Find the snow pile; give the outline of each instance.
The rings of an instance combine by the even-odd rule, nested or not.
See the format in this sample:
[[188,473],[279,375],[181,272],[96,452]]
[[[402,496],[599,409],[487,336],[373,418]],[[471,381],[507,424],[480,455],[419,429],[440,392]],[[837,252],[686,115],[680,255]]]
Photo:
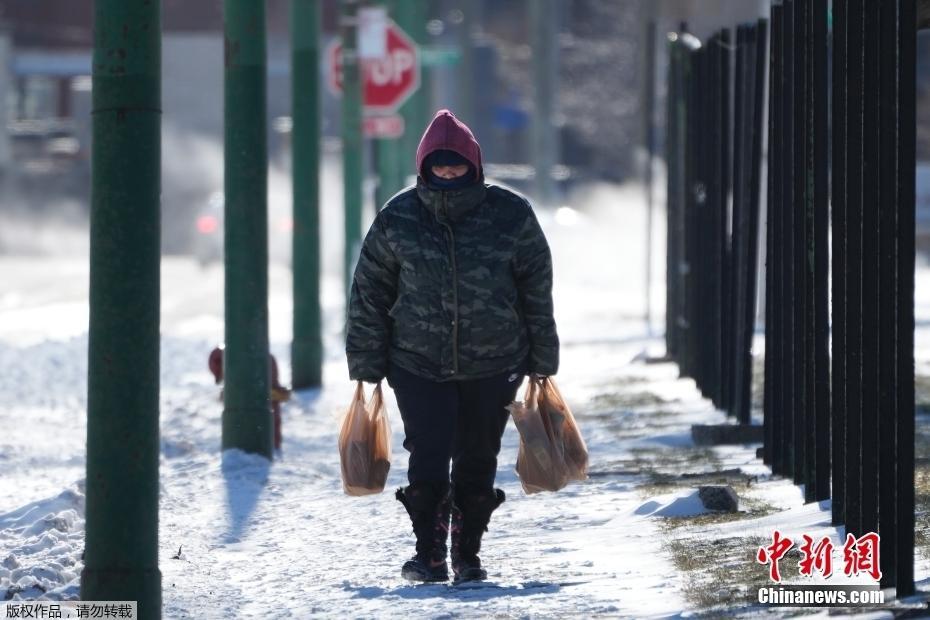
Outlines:
[[33,502],[19,509],[0,515],[0,547],[3,551],[3,557],[0,561],[0,590],[5,600],[33,600],[37,599],[68,600],[78,598],[84,539],[84,485],[83,480],[52,498]]
[[635,509],[634,514],[642,516],[677,517],[690,517],[711,512],[705,507],[696,490],[689,490],[676,493],[672,493],[659,496],[650,499]]

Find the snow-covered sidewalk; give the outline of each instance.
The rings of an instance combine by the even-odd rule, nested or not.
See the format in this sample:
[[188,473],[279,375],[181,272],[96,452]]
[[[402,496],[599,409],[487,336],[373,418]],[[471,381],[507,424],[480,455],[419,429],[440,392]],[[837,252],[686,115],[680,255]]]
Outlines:
[[[689,482],[661,485],[661,478],[739,469],[739,476],[768,476],[751,446],[717,449],[694,447],[689,426],[725,421],[671,365],[633,362],[645,350],[662,353],[662,341],[647,337],[642,322],[642,210],[629,193],[601,191],[579,200],[596,206],[578,211],[565,209],[540,217],[553,249],[556,274],[556,315],[563,344],[559,385],[577,417],[589,448],[591,477],[557,492],[525,496],[514,472],[518,438],[512,423],[507,429],[499,461],[498,482],[508,499],[494,515],[480,554],[491,578],[482,588],[408,584],[399,577],[401,563],[412,553],[414,539],[408,518],[391,491],[406,482],[401,426],[391,392],[386,391],[394,432],[392,465],[385,493],[360,498],[343,495],[336,441],[341,414],[353,395],[341,349],[341,283],[330,257],[323,289],[327,354],[323,390],[298,392],[283,412],[284,451],[273,463],[238,452],[219,453],[221,405],[206,364],[208,351],[223,337],[222,271],[216,266],[203,270],[186,258],[166,258],[163,264],[162,320],[160,562],[164,618],[338,617],[342,618],[473,617],[531,618],[608,616],[637,618],[689,616],[701,608],[689,594],[693,577],[680,569],[669,541],[762,536],[781,513],[789,523],[825,532],[822,507],[804,506],[797,487],[777,481],[739,491],[769,521],[709,523],[702,529],[669,525],[673,518],[702,512]],[[84,469],[86,425],[87,259],[0,257],[6,288],[0,295],[0,594],[9,599],[77,599],[84,528]],[[271,266],[271,340],[285,380],[289,375],[290,271],[279,265]],[[740,570],[762,572],[748,549]],[[742,607],[742,613],[759,614],[762,609]]]
[[[559,380],[582,425],[591,454],[592,479],[554,494],[525,495],[513,470],[518,438],[511,424],[505,436],[497,480],[509,499],[495,514],[481,554],[490,570],[492,587],[465,590],[442,586],[414,586],[399,579],[399,565],[411,553],[413,538],[408,518],[390,491],[405,483],[406,454],[392,397],[394,456],[386,493],[357,499],[342,494],[336,438],[340,415],[352,396],[343,361],[336,355],[325,368],[326,390],[299,392],[284,410],[284,454],[272,464],[247,454],[218,451],[221,407],[204,361],[211,341],[167,335],[163,340],[160,537],[165,617],[261,617],[273,608],[292,616],[399,617],[426,612],[430,617],[484,615],[546,617],[563,614],[638,616],[674,614],[683,609],[673,568],[662,553],[660,533],[651,518],[636,513],[643,502],[634,490],[636,480],[611,474],[612,465],[653,430],[646,420],[617,424],[609,398],[612,382],[624,383],[624,368],[646,342],[636,339],[565,346]],[[86,335],[28,343],[0,342],[0,361],[7,370],[0,387],[0,451],[5,473],[0,484],[0,591],[13,598],[77,598],[83,545],[83,473],[85,418]],[[278,351],[287,377],[286,352]],[[169,271],[183,271],[184,265],[170,264]]]

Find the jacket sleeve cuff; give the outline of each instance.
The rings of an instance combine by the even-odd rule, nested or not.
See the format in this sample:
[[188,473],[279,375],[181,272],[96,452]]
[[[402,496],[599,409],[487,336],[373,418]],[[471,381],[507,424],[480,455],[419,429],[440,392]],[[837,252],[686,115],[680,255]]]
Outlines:
[[544,376],[552,376],[557,374],[559,363],[559,358],[558,349],[535,347],[532,352],[530,358],[529,372]]
[[382,380],[386,376],[387,366],[387,357],[380,354],[366,352],[365,354],[357,353],[349,355],[349,375],[351,380],[356,381],[363,381],[375,383]]

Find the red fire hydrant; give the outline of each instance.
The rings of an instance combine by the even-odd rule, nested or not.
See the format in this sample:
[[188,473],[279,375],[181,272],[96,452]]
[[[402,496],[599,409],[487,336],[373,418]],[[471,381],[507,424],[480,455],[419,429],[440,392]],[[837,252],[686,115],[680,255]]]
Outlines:
[[[269,354],[269,359],[271,370],[271,391],[270,395],[274,434],[274,449],[280,451],[282,442],[281,403],[290,400],[291,391],[280,384],[277,363],[273,355]],[[209,356],[208,365],[217,385],[221,384],[224,379],[223,364],[224,346],[220,345],[212,350]]]

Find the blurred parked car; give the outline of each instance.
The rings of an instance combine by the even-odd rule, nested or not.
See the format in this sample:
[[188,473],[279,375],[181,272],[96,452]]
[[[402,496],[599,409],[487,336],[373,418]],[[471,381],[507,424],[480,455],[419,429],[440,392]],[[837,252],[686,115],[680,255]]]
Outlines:
[[[215,262],[222,262],[224,255],[224,215],[225,207],[224,194],[218,191],[212,193],[195,219],[195,231],[193,245],[193,255],[203,267]],[[269,204],[269,260],[279,262],[290,266],[291,240],[293,221],[290,215],[280,215],[273,213]]]

